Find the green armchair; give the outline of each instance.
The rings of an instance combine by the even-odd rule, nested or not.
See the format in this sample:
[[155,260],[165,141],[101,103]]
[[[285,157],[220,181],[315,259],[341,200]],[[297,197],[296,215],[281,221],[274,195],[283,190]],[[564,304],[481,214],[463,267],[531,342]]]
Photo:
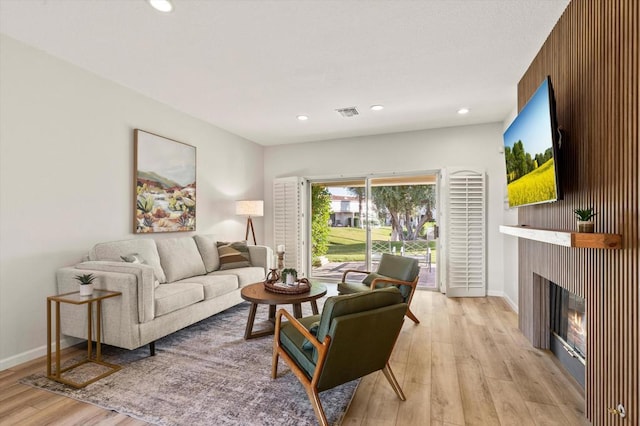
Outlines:
[[[339,294],[351,294],[370,291],[379,288],[391,286],[398,287],[407,305],[406,315],[417,324],[420,322],[410,309],[410,305],[417,285],[420,269],[417,259],[413,258],[398,256],[385,253],[381,258],[377,272],[354,270],[345,270],[342,277],[342,282],[338,284],[338,290]],[[347,275],[351,273],[368,274],[361,283],[347,282]]]
[[[324,426],[328,424],[318,393],[377,371],[382,370],[398,397],[404,401],[406,398],[390,367],[388,362],[403,323],[406,310],[406,305],[398,288],[392,287],[364,293],[329,297],[325,303],[322,314],[296,319],[286,311],[282,309],[278,311],[276,317],[272,366],[272,378],[276,379],[279,358],[286,362],[305,388],[319,423]],[[282,321],[283,317],[289,321]]]

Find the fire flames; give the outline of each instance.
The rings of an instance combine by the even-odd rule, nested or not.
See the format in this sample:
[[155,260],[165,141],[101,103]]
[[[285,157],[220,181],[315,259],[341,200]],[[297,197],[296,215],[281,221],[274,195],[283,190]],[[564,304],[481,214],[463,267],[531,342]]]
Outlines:
[[576,349],[584,357],[586,353],[586,331],[585,327],[586,323],[586,313],[574,310],[569,313],[568,318],[569,328],[568,326],[567,339],[568,343]]

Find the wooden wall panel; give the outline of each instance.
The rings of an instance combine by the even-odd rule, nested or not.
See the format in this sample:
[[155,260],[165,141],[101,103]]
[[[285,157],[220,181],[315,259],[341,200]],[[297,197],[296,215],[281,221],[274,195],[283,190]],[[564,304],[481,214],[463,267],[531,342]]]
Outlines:
[[[595,219],[596,232],[621,233],[623,237],[623,250],[603,250],[567,248],[521,239],[519,243],[519,290],[520,328],[534,345],[542,345],[534,332],[533,274],[538,274],[586,298],[589,322],[588,331],[585,413],[594,425],[640,425],[640,341],[639,217],[640,155],[638,122],[640,118],[639,59],[639,0],[572,0],[518,85],[518,104],[521,109],[546,75],[550,75],[556,95],[558,122],[565,132],[560,158],[560,173],[565,199],[556,203],[519,208],[519,223],[544,228],[573,229],[575,225],[572,209],[593,206],[598,213]],[[627,419],[608,413],[608,408],[615,407],[622,402],[627,410]]]

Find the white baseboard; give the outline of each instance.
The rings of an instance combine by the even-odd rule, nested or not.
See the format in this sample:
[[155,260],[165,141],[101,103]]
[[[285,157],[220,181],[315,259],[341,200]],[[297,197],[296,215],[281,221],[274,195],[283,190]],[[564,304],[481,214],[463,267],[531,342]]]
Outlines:
[[[17,365],[28,362],[47,355],[47,346],[45,345],[4,359],[0,359],[0,371],[11,368]],[[81,341],[81,340],[73,338],[61,338],[60,350],[74,345]],[[55,351],[56,347],[55,342],[52,345],[52,351]]]
[[500,291],[492,290],[488,290],[487,293],[488,296],[494,296],[503,298],[511,308],[517,315],[518,312],[518,308],[517,303],[516,303],[505,294],[504,292]]
[[508,304],[517,315],[519,311],[517,303],[515,303],[512,299],[505,295],[503,295],[503,297]]

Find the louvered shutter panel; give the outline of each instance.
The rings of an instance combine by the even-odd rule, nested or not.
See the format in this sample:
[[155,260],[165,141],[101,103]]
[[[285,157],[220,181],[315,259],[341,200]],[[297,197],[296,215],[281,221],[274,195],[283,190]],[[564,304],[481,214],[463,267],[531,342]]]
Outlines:
[[486,295],[486,179],[484,173],[471,170],[460,170],[448,174],[447,196],[448,200],[447,225],[448,236],[447,241],[447,297],[482,297]]
[[304,181],[297,177],[292,177],[288,178],[278,178],[274,180],[273,194],[274,210],[274,250],[279,245],[285,245],[285,268],[294,268],[298,271],[299,275],[305,274],[304,265],[304,251],[303,204],[304,194],[303,187]]

